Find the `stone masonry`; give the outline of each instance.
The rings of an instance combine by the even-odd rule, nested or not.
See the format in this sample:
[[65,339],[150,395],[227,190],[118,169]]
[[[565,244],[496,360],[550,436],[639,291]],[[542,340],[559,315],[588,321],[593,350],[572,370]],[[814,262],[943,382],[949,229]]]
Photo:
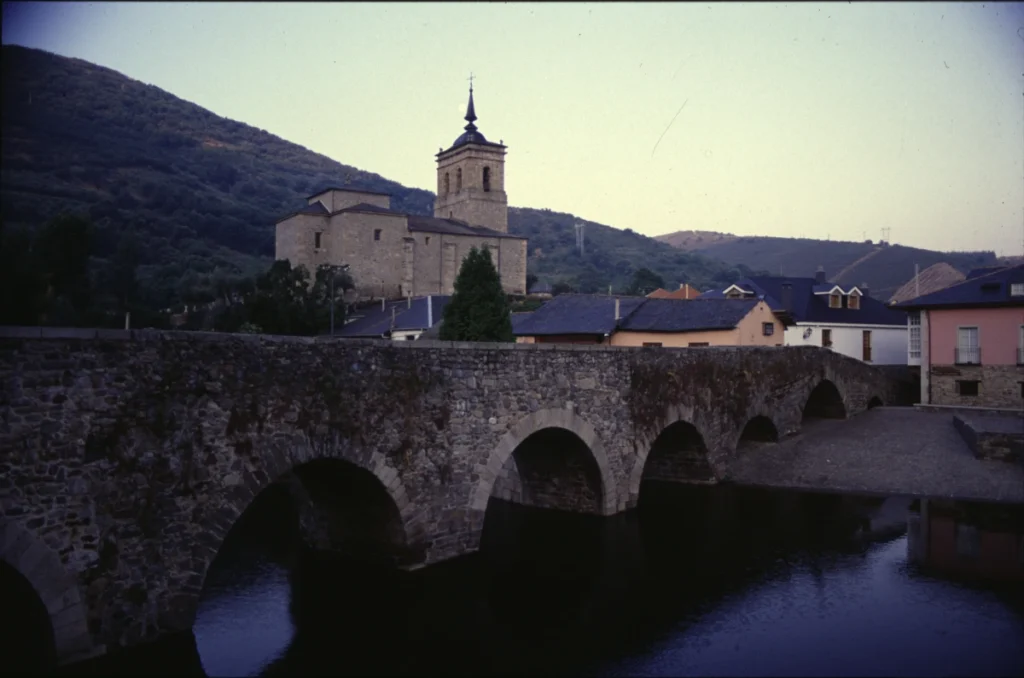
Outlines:
[[190,629],[207,570],[230,528],[260,492],[283,479],[338,488],[338,499],[357,497],[366,539],[387,540],[404,553],[409,566],[424,566],[476,550],[490,497],[497,496],[548,507],[610,515],[635,506],[652,442],[672,423],[685,420],[699,436],[679,443],[680,452],[706,451],[700,482],[727,476],[746,422],[759,415],[769,418],[781,437],[799,431],[808,394],[825,379],[833,383],[849,417],[865,410],[872,397],[891,405],[894,382],[870,365],[815,347],[727,347],[664,349],[513,344],[406,343],[147,331],[5,328],[0,331],[0,555],[26,576],[49,609],[62,661]]
[[[943,366],[935,365],[930,368],[931,403],[938,405],[1007,408],[1024,410],[1024,366],[1006,365],[971,365]],[[978,381],[978,395],[961,395],[958,391],[957,381]]]

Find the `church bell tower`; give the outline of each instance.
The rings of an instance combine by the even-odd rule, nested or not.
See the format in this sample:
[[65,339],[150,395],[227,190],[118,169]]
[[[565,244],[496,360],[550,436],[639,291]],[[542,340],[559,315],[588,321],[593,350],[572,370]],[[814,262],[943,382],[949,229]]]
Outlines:
[[476,118],[471,75],[465,130],[454,142],[451,147],[436,154],[438,184],[434,212],[434,217],[458,219],[474,226],[481,226],[503,233],[508,232],[507,198],[504,188],[504,158],[507,147],[500,143],[489,142],[474,124]]

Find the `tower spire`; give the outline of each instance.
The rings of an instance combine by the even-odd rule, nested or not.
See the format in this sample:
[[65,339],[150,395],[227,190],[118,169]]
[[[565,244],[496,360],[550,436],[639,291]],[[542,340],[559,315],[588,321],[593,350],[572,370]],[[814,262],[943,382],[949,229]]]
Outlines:
[[463,128],[468,131],[474,131],[478,128],[473,124],[477,118],[475,111],[473,97],[473,76],[471,72],[469,79],[470,84],[469,91],[469,98],[466,115],[464,119],[468,121],[468,124]]

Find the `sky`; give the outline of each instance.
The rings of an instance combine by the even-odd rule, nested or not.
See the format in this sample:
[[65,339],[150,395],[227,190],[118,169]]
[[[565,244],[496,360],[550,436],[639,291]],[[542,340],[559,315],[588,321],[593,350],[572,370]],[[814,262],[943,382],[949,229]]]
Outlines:
[[111,68],[231,119],[242,121],[337,160],[412,187],[436,190],[434,154],[461,134],[471,72],[479,131],[506,144],[506,191],[511,206],[546,208],[652,236],[682,230],[846,240],[880,239],[886,227],[892,243],[942,250],[994,249],[1000,255],[1024,255],[1024,3],[336,3],[44,3],[4,3],[2,41],[79,58]]

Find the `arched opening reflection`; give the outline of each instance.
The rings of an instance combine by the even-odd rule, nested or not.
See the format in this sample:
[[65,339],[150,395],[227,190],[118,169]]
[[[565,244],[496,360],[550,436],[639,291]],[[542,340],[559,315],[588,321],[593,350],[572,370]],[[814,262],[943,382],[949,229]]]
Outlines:
[[400,512],[383,484],[373,473],[346,461],[321,458],[294,468],[259,493],[229,530],[207,572],[193,629],[202,666],[208,675],[252,675],[284,656],[291,667],[300,649],[322,659],[325,653],[351,655],[354,667],[368,657],[369,648],[378,646],[394,609],[391,600],[401,573],[397,567],[405,551],[405,534]]
[[879,407],[883,406],[883,401],[877,396],[873,396],[868,403],[868,409],[872,409],[876,407]]

